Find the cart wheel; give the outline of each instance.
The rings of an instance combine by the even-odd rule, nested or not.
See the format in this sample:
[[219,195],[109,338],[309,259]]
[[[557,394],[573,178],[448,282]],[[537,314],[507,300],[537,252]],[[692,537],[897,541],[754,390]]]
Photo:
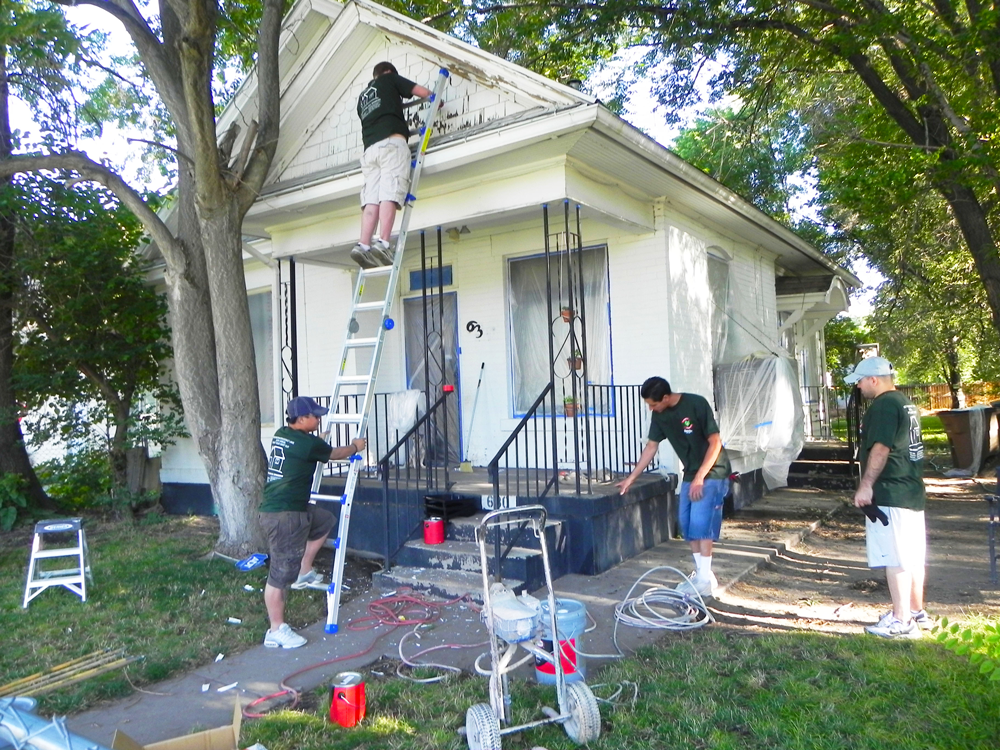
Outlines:
[[566,695],[569,718],[564,722],[564,727],[569,738],[578,744],[586,744],[599,738],[601,730],[601,719],[597,700],[588,686],[583,681],[566,684]]
[[468,709],[466,715],[466,733],[469,750],[501,750],[501,738],[499,721],[496,716],[491,705],[486,703],[474,705]]

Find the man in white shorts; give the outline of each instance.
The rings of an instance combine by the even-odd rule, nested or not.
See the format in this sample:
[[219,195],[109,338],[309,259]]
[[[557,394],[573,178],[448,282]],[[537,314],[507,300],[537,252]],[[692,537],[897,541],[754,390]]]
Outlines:
[[[410,132],[403,114],[402,99],[416,96],[424,98],[431,96],[430,90],[400,76],[391,62],[381,62],[374,67],[372,80],[359,97],[357,111],[361,121],[364,152],[360,161],[364,183],[361,195],[362,217],[360,240],[351,251],[351,257],[363,268],[392,265],[394,256],[390,240],[396,212],[405,201],[409,186],[411,158],[408,142]],[[371,242],[377,225],[379,229],[379,238]]]
[[866,627],[866,632],[885,638],[921,638],[920,630],[932,628],[933,622],[923,608],[926,544],[924,513],[926,497],[922,476],[923,447],[919,411],[894,385],[894,369],[887,359],[872,356],[861,361],[845,379],[847,384],[856,384],[864,397],[871,401],[862,421],[860,440],[861,481],[854,497],[854,505],[866,511],[866,535],[868,564],[870,568],[884,567],[892,601],[892,610],[884,615],[877,624]]

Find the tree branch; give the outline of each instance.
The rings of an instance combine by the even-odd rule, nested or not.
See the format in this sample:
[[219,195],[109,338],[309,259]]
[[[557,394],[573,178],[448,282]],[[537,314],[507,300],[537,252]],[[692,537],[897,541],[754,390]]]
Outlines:
[[174,154],[179,158],[184,160],[193,165],[194,163],[190,157],[176,149],[163,143],[139,138],[128,138],[126,142],[133,143],[144,143],[170,152]]
[[135,214],[160,249],[169,265],[180,271],[185,266],[183,252],[170,231],[156,213],[152,211],[136,190],[129,185],[115,172],[81,152],[65,152],[59,154],[45,155],[15,156],[0,161],[0,177],[9,177],[19,173],[53,170],[66,170],[75,172],[86,178],[100,183],[112,191],[121,202]]
[[[239,204],[242,217],[259,195],[274,157],[278,140],[280,120],[280,80],[278,58],[281,21],[281,0],[265,0],[258,40],[258,58],[256,70],[258,81],[258,112],[259,128],[256,134],[256,144],[249,158],[239,190]],[[252,132],[247,132],[246,143],[254,140]]]

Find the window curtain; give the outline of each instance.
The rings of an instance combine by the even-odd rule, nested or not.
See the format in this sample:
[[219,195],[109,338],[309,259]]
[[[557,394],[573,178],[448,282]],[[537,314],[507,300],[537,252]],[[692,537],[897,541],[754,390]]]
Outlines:
[[[509,260],[509,294],[514,402],[514,415],[524,414],[549,381],[548,338],[550,331],[554,338],[556,389],[557,401],[572,393],[572,376],[582,376],[582,371],[575,371],[567,361],[573,357],[576,349],[583,351],[581,320],[574,320],[577,342],[570,339],[570,326],[560,314],[560,308],[569,304],[569,259],[566,253],[551,254],[552,274],[551,298],[553,319],[549,321],[546,300],[546,263],[544,255]],[[573,258],[574,266],[579,257],[584,289],[582,311],[586,320],[587,369],[590,384],[611,384],[611,338],[609,292],[606,247],[585,249]],[[578,284],[572,289],[576,315],[581,315]],[[576,384],[579,394],[582,380]]]

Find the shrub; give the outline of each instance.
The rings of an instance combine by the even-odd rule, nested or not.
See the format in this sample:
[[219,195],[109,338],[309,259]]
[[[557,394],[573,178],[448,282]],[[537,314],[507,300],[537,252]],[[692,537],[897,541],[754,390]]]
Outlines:
[[1000,681],[1000,624],[990,622],[962,626],[958,623],[950,623],[945,616],[933,629],[936,639],[948,649],[959,655],[967,655],[971,664],[978,665],[980,674],[985,675],[992,681]]
[[19,509],[25,509],[28,505],[25,491],[27,482],[21,475],[10,473],[0,474],[0,528],[4,531],[10,531],[17,520]]

